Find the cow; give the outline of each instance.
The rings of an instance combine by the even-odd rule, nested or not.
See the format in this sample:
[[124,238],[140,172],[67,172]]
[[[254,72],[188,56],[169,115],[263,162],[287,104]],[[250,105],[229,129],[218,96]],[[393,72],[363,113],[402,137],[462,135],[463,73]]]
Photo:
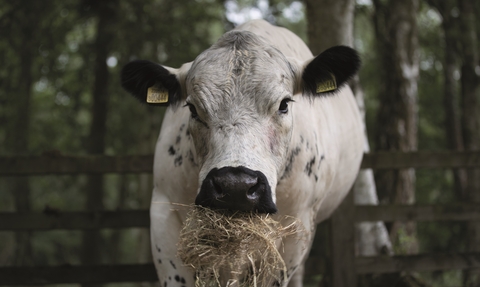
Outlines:
[[346,46],[335,46],[314,57],[303,41],[287,29],[274,26],[263,20],[252,20],[226,33],[192,62],[183,64],[178,70],[148,61],[134,60],[123,67],[121,78],[123,88],[141,101],[151,105],[168,106],[156,146],[154,160],[154,187],[150,211],[152,253],[161,286],[195,286],[195,277],[192,270],[178,259],[176,253],[179,234],[187,215],[187,209],[178,206],[195,204],[208,208],[272,214],[271,216],[292,216],[300,220],[307,231],[306,239],[307,247],[293,239],[284,241],[281,253],[287,268],[287,280],[282,286],[302,286],[304,264],[318,223],[330,216],[346,195],[353,184],[359,169],[364,147],[361,117],[352,92],[347,83],[360,68],[360,59],[356,51]]

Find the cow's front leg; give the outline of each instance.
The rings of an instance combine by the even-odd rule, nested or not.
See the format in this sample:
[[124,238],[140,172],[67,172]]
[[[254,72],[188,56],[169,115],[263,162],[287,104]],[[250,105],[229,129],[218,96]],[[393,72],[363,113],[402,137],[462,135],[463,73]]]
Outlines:
[[296,287],[303,287],[304,265],[309,253],[315,232],[315,225],[310,223],[309,224],[305,224],[306,221],[303,221],[304,227],[302,234],[298,234],[294,236],[290,236],[284,239],[284,245],[282,255],[286,265],[287,271],[288,282],[284,282],[286,283],[281,286]]
[[165,196],[155,194],[155,190],[150,211],[151,225],[151,234],[152,254],[161,287],[167,287],[176,286],[183,287],[194,286],[194,275],[191,269],[184,266],[182,262],[177,256],[177,244],[182,224],[179,208],[181,207],[171,204]]
[[288,283],[288,287],[299,287],[303,286],[304,269],[304,265],[302,262],[296,269],[294,274],[292,274],[290,279]]
[[307,249],[305,246],[304,242],[296,242],[296,246],[289,246],[285,245],[285,249],[289,248],[289,251],[296,251],[297,253],[293,253],[288,252],[284,258],[286,264],[288,281],[281,285],[283,286],[294,287],[299,287],[303,286],[304,265],[305,259],[307,255]]

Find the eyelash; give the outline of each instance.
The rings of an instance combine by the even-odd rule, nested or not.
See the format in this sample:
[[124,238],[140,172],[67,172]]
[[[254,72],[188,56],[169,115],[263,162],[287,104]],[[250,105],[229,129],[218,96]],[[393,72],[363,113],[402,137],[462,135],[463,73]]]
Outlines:
[[198,119],[198,114],[194,105],[192,104],[188,103],[184,105],[184,107],[188,107],[190,111],[192,118],[197,119]]
[[288,104],[289,102],[293,102],[293,100],[289,98],[286,98],[282,100],[280,104],[279,109],[278,108],[279,113],[284,114],[288,113]]

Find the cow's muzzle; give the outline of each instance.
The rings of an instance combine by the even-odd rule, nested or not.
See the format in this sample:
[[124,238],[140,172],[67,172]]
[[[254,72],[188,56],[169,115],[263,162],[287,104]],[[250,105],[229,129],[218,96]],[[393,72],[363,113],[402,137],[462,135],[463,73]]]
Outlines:
[[261,171],[254,171],[245,167],[241,166],[239,167],[224,167],[219,169],[215,168],[210,171],[203,182],[199,193],[194,204],[213,209],[226,209],[234,211],[245,211],[263,213],[275,213],[277,209],[272,199],[271,189],[266,177]]

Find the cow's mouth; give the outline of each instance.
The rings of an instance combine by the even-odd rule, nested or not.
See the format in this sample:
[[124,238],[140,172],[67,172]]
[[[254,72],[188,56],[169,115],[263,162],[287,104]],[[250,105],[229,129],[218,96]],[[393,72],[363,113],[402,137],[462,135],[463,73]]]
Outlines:
[[300,221],[290,217],[285,217],[279,220],[275,220],[267,214],[220,211],[196,206],[188,215],[181,232],[178,247],[178,255],[185,265],[193,267],[196,273],[196,280],[199,286],[227,286],[231,283],[238,282],[232,286],[259,286],[263,287],[280,286],[287,280],[286,265],[278,250],[282,240],[289,236],[296,236],[300,241],[305,234],[305,230]]
[[272,194],[270,186],[266,177],[262,172],[252,170],[242,166],[237,167],[223,167],[219,169],[215,168],[208,173],[202,184],[200,191],[195,200],[195,204],[212,209],[225,209],[233,211],[240,211],[272,214],[277,212],[276,206],[272,199]]

